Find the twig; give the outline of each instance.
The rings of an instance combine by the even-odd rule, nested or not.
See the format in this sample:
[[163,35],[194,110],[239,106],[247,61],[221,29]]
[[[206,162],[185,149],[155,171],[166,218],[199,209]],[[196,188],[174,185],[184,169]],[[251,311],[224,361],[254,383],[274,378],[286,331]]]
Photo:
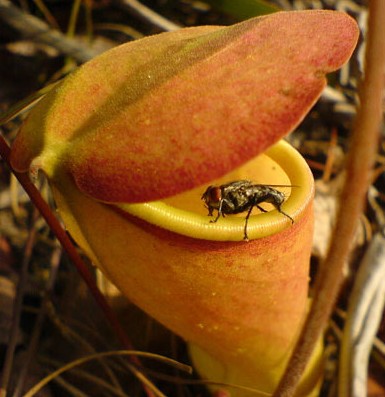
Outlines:
[[48,92],[61,83],[61,79],[45,86],[37,91],[31,94],[27,97],[19,101],[4,112],[0,113],[0,126],[8,122],[17,116],[22,114],[28,111],[40,101]]
[[382,117],[382,103],[385,63],[385,2],[381,0],[372,0],[369,4],[369,27],[366,58],[366,68],[364,82],[360,95],[361,108],[358,109],[355,125],[352,135],[350,152],[347,165],[347,175],[341,197],[341,205],[329,253],[326,260],[321,269],[316,281],[315,294],[311,311],[306,321],[286,371],[274,395],[276,397],[287,397],[292,396],[303,372],[313,351],[316,342],[325,328],[343,280],[343,268],[348,258],[359,217],[362,211],[370,177],[370,172],[375,156]]
[[178,30],[182,27],[169,20],[158,14],[151,9],[145,6],[137,0],[116,0],[115,3],[119,8],[126,10],[131,13],[145,21],[165,31],[173,31]]
[[[64,379],[64,377],[57,376],[54,380],[56,383],[68,393],[67,395],[75,397],[89,397],[89,394],[84,393],[78,388],[69,382]],[[100,388],[98,384],[98,389],[100,392]]]
[[67,30],[67,37],[72,38],[76,37],[75,36],[76,26],[79,14],[81,4],[81,0],[75,0],[72,4],[70,17],[69,20]]
[[86,62],[99,54],[99,52],[84,45],[75,40],[67,38],[60,32],[51,28],[39,19],[31,15],[25,13],[15,6],[8,0],[0,0],[0,19],[5,23],[15,29],[25,37],[29,39],[49,45],[55,48],[64,54],[70,56],[80,63]]
[[385,300],[385,238],[379,232],[372,240],[359,268],[355,281],[353,290],[349,299],[349,304],[346,323],[344,329],[340,355],[338,377],[339,380],[338,397],[361,397],[366,395],[367,382],[368,362],[369,357],[382,316]]
[[138,31],[129,26],[123,25],[124,24],[112,23],[96,23],[94,26],[95,30],[107,30],[116,31],[124,34],[136,40],[144,37],[144,35]]
[[323,174],[322,179],[323,182],[326,183],[330,181],[332,173],[334,163],[335,159],[335,152],[337,144],[337,132],[336,128],[332,128],[329,146],[327,152],[327,157]]
[[[127,390],[126,393],[120,386],[118,387],[112,385],[97,372],[93,372],[88,369],[83,370],[79,368],[76,368],[72,371],[73,377],[79,378],[76,383],[80,385],[86,381],[93,385],[93,387],[97,388],[99,395],[103,395],[125,397],[129,397],[127,393],[131,392]],[[40,355],[39,360],[46,368],[54,368],[51,370],[56,370],[57,368],[61,368],[64,364],[56,360],[52,360],[51,358],[41,357]],[[68,389],[74,387],[73,385],[64,380],[64,377],[58,376],[51,380],[58,383],[63,387]],[[107,358],[102,358],[97,361],[101,362],[106,361],[105,366],[110,368],[112,373],[112,367],[115,362],[107,361]],[[76,389],[77,393],[81,393],[79,389]],[[89,397],[89,393],[85,395]]]
[[43,327],[47,310],[44,302],[48,300],[51,293],[54,287],[62,251],[62,249],[59,245],[53,252],[51,259],[51,270],[44,295],[41,307],[38,313],[28,347],[26,356],[23,362],[23,366],[19,373],[14,392],[12,397],[18,397],[22,394],[24,386],[30,367],[30,365],[34,357]]
[[24,252],[17,290],[16,299],[13,308],[13,312],[12,325],[10,331],[10,335],[2,374],[0,390],[0,397],[6,397],[13,366],[14,357],[18,336],[18,332],[20,324],[20,318],[22,309],[22,305],[28,276],[28,269],[36,236],[35,222],[37,217],[38,212],[35,209],[32,223],[27,240],[25,245]]
[[35,0],[34,2],[36,5],[38,9],[43,15],[45,19],[51,27],[58,30],[60,29],[59,25],[56,20],[54,16],[53,16],[43,0]]
[[[144,357],[154,359],[166,364],[174,367],[191,374],[192,368],[175,360],[156,354],[132,350],[123,350],[119,351],[113,351],[97,353],[77,359],[63,366],[50,374],[30,389],[23,397],[32,397],[54,378],[71,369],[87,362],[102,358],[120,355],[124,355]],[[132,367],[133,374],[137,377],[144,383],[158,396],[167,397],[144,377],[143,374],[136,370],[135,367]]]
[[[82,335],[77,333],[69,326],[68,321],[62,321],[56,313],[55,308],[51,300],[51,295],[50,291],[53,287],[53,284],[52,287],[47,289],[44,294],[44,299],[39,312],[39,317],[36,322],[34,333],[31,338],[30,346],[31,345],[35,335],[35,329],[38,328],[40,318],[47,314],[55,327],[56,326],[62,337],[75,346],[77,350],[81,349],[91,354],[96,352],[90,340],[90,334],[95,331],[90,324],[87,330],[88,338],[84,338]],[[100,364],[106,375],[114,386],[114,390],[118,390],[123,391],[119,383],[119,382],[111,368],[111,365],[107,365],[101,358]],[[16,388],[13,397],[18,397],[21,393],[22,387],[20,386]],[[23,373],[27,364],[23,363],[24,364],[23,368],[20,372],[18,383],[20,384]],[[105,342],[98,333],[93,333],[99,337],[101,342]],[[122,360],[122,364],[127,368],[126,362]],[[29,345],[28,352],[29,354],[30,347]],[[27,357],[25,361],[27,362]]]

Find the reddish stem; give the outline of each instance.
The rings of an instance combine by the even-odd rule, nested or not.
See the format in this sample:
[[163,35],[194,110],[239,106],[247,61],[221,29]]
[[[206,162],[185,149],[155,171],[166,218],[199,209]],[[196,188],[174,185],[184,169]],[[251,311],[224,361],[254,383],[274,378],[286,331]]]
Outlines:
[[366,194],[375,157],[382,118],[382,100],[384,80],[385,60],[385,2],[381,0],[372,0],[369,4],[369,27],[366,54],[366,65],[365,76],[360,96],[361,107],[358,109],[357,116],[351,139],[351,149],[348,157],[346,177],[344,187],[340,201],[340,209],[329,252],[317,278],[314,298],[312,307],[286,371],[273,397],[288,397],[293,395],[300,378],[310,358],[316,343],[325,328],[337,297],[343,280],[343,271],[344,265],[348,259],[359,218],[363,210]]
[[62,227],[58,220],[53,214],[49,206],[44,200],[37,189],[30,180],[27,173],[20,173],[13,170],[9,162],[10,148],[3,138],[0,134],[0,155],[14,174],[29,196],[31,200],[44,218],[51,229],[54,233],[61,244],[76,267],[78,271],[90,290],[96,301],[101,308],[115,332],[118,339],[126,349],[132,349],[131,344],[126,334],[114,313],[108,304],[104,296],[100,291],[95,283],[94,278],[81,258],[66,232]]
[[[14,171],[9,161],[10,149],[4,138],[0,134],[0,156],[7,164],[10,169],[16,177],[36,207],[39,211],[74,264],[82,278],[90,290],[94,298],[106,317],[123,347],[128,350],[133,350],[132,345],[115,314],[109,305],[104,296],[100,291],[97,286],[92,275],[78,253],[66,232],[62,227],[57,218],[53,215],[49,205],[45,202],[40,193],[30,180],[27,173],[21,173]],[[141,367],[141,363],[137,356],[131,356],[129,361]],[[153,397],[154,393],[145,383],[143,386],[148,397]],[[134,367],[130,370],[134,371]]]

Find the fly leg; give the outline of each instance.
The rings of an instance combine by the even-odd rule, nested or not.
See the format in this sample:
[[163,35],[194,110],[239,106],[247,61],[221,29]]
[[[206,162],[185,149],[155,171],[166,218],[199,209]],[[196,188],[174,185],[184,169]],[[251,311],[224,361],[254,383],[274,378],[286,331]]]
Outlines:
[[281,210],[280,206],[275,207],[277,208],[278,212],[279,212],[291,220],[291,223],[294,224],[294,219],[289,215],[283,211]]
[[210,220],[210,223],[216,223],[218,220],[221,214],[223,216],[222,210],[222,206],[223,200],[220,200],[219,206],[217,210],[217,215],[215,219],[214,220]]
[[[282,210],[281,211],[281,207],[277,205],[275,205],[275,206],[278,211],[279,212],[291,220],[292,224],[294,224],[294,219],[289,215]],[[268,211],[261,207],[262,206],[256,205],[257,207],[260,211],[265,213],[268,212]]]
[[257,204],[253,203],[253,205],[251,205],[248,211],[245,219],[244,230],[244,240],[247,241],[249,240],[248,237],[247,231],[248,221],[254,206],[255,205]]
[[258,209],[262,212],[264,213],[269,212],[257,204],[255,204]]
[[281,209],[281,205],[275,204],[274,205],[278,211],[279,212],[291,220],[292,224],[294,224],[294,219],[289,215],[282,210]]

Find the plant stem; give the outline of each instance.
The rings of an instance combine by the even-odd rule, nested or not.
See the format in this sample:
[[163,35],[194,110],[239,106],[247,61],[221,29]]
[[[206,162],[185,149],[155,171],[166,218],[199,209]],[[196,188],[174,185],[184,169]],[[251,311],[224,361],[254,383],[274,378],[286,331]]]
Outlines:
[[81,276],[89,288],[96,301],[103,311],[115,332],[119,340],[125,348],[132,349],[132,346],[114,313],[108,304],[104,296],[99,290],[91,274],[72,243],[70,239],[58,220],[53,214],[48,204],[44,201],[39,192],[30,180],[27,173],[20,173],[12,170],[9,160],[10,148],[0,134],[0,155],[12,171],[29,196],[31,200],[42,215],[76,267]]
[[363,209],[371,171],[375,157],[382,118],[382,103],[385,63],[385,0],[372,0],[369,4],[369,25],[366,54],[366,64],[365,75],[360,96],[360,105],[351,139],[351,146],[347,164],[345,183],[340,201],[340,209],[329,252],[316,280],[315,294],[311,311],[306,321],[286,371],[273,397],[288,397],[293,395],[299,380],[313,351],[316,342],[325,328],[337,297],[343,280],[343,268],[348,259],[360,215]]
[[[115,333],[116,336],[124,348],[129,350],[133,349],[132,345],[118,319],[103,295],[98,288],[92,275],[78,253],[66,232],[62,227],[59,221],[53,214],[49,206],[44,200],[35,186],[30,180],[27,173],[20,173],[13,170],[9,160],[10,148],[1,134],[0,136],[0,157],[5,161],[28,195],[35,206],[37,208],[76,267],[82,278],[90,290],[95,300],[103,312]],[[147,397],[154,397],[153,391],[148,385],[149,382],[143,374],[133,366],[130,365],[131,370],[141,376],[144,389]],[[141,366],[139,358],[135,356],[129,358],[134,365]]]

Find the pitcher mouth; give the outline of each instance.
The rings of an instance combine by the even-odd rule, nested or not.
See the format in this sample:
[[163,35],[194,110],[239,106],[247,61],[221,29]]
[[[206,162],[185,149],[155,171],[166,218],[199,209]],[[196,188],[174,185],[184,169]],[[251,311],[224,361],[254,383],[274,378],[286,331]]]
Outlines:
[[[209,185],[220,185],[231,181],[246,179],[262,185],[283,185],[276,188],[285,194],[285,201],[282,206],[282,210],[294,220],[294,224],[299,220],[312,198],[314,189],[312,174],[306,162],[294,148],[284,141],[280,141],[262,154],[222,177],[204,185],[163,200],[137,204],[117,203],[116,205],[126,212],[150,223],[179,234],[193,238],[217,241],[242,241],[244,237],[244,229],[246,213],[241,213],[237,215],[230,215],[225,218],[220,217],[216,223],[210,222],[213,218],[208,216],[207,210],[200,198]],[[292,226],[290,219],[274,208],[271,204],[261,203],[261,206],[268,212],[260,212],[256,207],[252,212],[247,225],[247,233],[250,240],[268,236]]]

